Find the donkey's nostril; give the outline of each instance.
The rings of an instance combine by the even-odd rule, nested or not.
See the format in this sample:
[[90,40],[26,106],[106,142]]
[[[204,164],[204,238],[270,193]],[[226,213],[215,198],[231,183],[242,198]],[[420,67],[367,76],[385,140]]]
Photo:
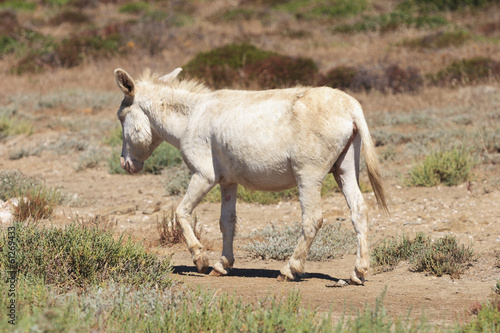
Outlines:
[[122,155],[120,158],[120,164],[123,169],[125,168],[125,159]]

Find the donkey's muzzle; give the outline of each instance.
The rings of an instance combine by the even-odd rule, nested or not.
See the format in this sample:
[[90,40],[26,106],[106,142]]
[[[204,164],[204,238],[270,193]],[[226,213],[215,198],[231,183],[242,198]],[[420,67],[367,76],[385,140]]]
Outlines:
[[120,158],[120,164],[122,168],[126,171],[131,174],[135,174],[140,172],[141,171],[143,167],[143,163],[134,160],[129,158],[125,159],[122,155]]

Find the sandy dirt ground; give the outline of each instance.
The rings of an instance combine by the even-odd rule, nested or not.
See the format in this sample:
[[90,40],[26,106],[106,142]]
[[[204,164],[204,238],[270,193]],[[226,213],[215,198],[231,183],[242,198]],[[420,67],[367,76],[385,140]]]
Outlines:
[[[174,278],[189,286],[210,290],[216,293],[227,292],[252,303],[267,297],[287,297],[292,290],[299,290],[302,297],[302,304],[325,312],[330,311],[336,316],[361,310],[365,304],[373,306],[377,297],[385,292],[384,305],[392,316],[406,316],[411,309],[410,317],[417,318],[424,312],[427,319],[438,324],[448,324],[466,317],[468,311],[474,303],[486,301],[491,295],[495,280],[500,278],[499,256],[500,248],[500,191],[486,180],[480,179],[455,187],[413,188],[402,186],[400,180],[388,178],[384,181],[391,199],[389,216],[381,214],[376,208],[374,194],[364,194],[370,208],[369,238],[372,245],[386,237],[411,236],[422,230],[434,239],[450,234],[456,235],[463,244],[471,244],[479,256],[477,261],[459,278],[452,279],[449,275],[438,277],[410,271],[407,263],[402,264],[392,271],[369,275],[364,286],[331,287],[340,279],[348,279],[354,264],[355,254],[346,255],[341,259],[324,262],[310,262],[306,264],[307,277],[298,282],[279,283],[276,279],[283,262],[258,260],[242,248],[250,241],[249,235],[252,231],[264,228],[272,223],[290,225],[300,221],[300,208],[297,200],[271,205],[237,203],[238,231],[235,240],[235,266],[228,277],[215,277],[197,273],[187,249],[182,243],[171,247],[159,246],[157,221],[180,201],[180,197],[165,197],[164,176],[142,175],[109,175],[106,168],[90,169],[76,172],[74,167],[76,155],[57,156],[50,152],[13,161],[5,157],[13,146],[21,144],[24,139],[5,141],[0,147],[0,169],[17,169],[30,176],[41,176],[49,186],[54,187],[72,198],[73,204],[59,206],[51,224],[62,225],[76,218],[87,219],[98,215],[108,217],[116,234],[125,232],[142,241],[160,255],[173,255]],[[196,210],[202,230],[202,240],[207,248],[211,264],[218,260],[221,250],[221,234],[218,227],[219,203],[201,203]],[[347,206],[341,194],[335,193],[322,199],[325,223],[341,223],[342,227],[351,229]],[[39,140],[51,133],[36,134],[28,140]]]

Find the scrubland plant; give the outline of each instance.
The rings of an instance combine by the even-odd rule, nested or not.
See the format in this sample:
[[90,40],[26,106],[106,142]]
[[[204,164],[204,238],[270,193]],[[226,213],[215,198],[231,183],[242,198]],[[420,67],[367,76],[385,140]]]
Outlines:
[[411,265],[411,270],[418,272],[427,272],[439,276],[446,274],[457,277],[467,269],[477,257],[471,246],[460,245],[456,237],[448,235],[442,238],[432,241],[430,237],[422,233],[418,233],[413,240],[404,234],[398,241],[385,239],[372,249],[372,266],[379,271],[385,271],[394,269],[401,261],[408,261]]
[[[157,221],[157,228],[160,238],[160,244],[162,245],[177,244],[184,241],[184,238],[181,229],[177,223],[175,213],[173,207],[172,207],[169,215],[164,213],[161,221]],[[198,219],[195,213],[194,215],[193,222],[193,230],[197,239],[200,240],[202,235],[202,229],[198,223]]]
[[[169,273],[171,269],[169,258],[159,259],[153,254],[147,253],[143,246],[124,235],[115,239],[110,231],[105,231],[93,225],[75,221],[63,228],[45,227],[33,223],[19,222],[14,223],[16,249],[15,254],[18,275],[34,281],[40,280],[46,283],[65,288],[82,287],[93,285],[99,285],[111,281],[139,286],[155,286],[163,288],[171,284]],[[9,266],[7,252],[7,229],[0,231],[0,271],[4,273]]]
[[28,177],[16,170],[2,170],[0,173],[0,199],[5,200],[12,198],[18,198],[18,204],[13,207],[13,215],[17,221],[23,221],[30,220],[35,222],[41,219],[45,219],[51,217],[56,207],[61,201],[63,197],[58,191],[48,187],[40,180],[32,177]]
[[57,190],[55,190],[42,185],[32,188],[30,188],[18,194],[19,198],[17,206],[13,206],[13,215],[16,220],[21,221],[26,221],[30,220],[35,222],[52,217],[55,209],[63,197],[61,195]]
[[[301,227],[298,223],[293,226],[286,226],[280,229],[274,225],[263,230],[254,232],[249,236],[255,239],[244,248],[255,256],[263,259],[286,260],[292,255],[297,242],[298,236],[301,232]],[[351,253],[355,250],[356,238],[352,232],[347,232],[341,229],[340,224],[335,225],[324,225],[319,231],[311,247],[308,257],[309,260],[318,261],[324,261],[341,257],[345,254]]]
[[414,186],[435,186],[442,184],[452,186],[460,184],[471,179],[473,166],[477,164],[477,160],[474,158],[471,150],[463,147],[456,147],[447,151],[436,151],[427,156],[420,162],[414,164],[409,173],[408,184]]

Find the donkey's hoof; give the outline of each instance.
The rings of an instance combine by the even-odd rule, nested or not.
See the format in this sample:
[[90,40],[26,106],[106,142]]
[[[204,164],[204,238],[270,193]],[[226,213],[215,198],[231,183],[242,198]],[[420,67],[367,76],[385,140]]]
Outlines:
[[350,278],[349,283],[351,285],[364,285],[365,280],[364,275],[360,274],[356,268],[352,273]]
[[351,276],[350,280],[349,278],[349,285],[364,285],[365,280],[364,277],[359,278],[354,276]]
[[277,281],[280,282],[286,282],[295,281],[295,278],[291,278],[283,274],[281,274],[277,277]]
[[207,270],[209,266],[209,262],[208,257],[207,255],[203,253],[198,258],[194,260],[194,264],[195,264],[199,273],[205,273]]
[[220,277],[226,275],[226,274],[221,273],[214,269],[212,269],[213,270],[209,273],[209,277],[210,276]]

